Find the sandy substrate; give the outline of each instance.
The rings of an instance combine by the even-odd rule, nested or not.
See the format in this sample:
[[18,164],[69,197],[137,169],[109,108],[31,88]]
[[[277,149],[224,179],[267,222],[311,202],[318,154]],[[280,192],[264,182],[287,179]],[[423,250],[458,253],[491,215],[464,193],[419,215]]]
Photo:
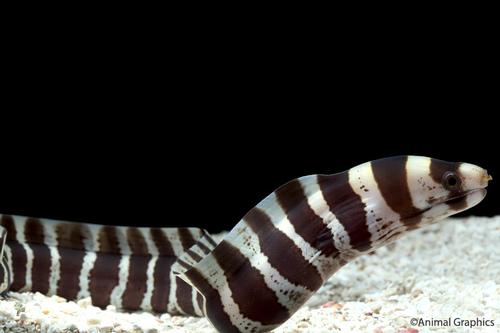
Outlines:
[[[298,312],[274,332],[365,332],[378,333],[455,332],[500,332],[500,217],[486,218],[451,219],[412,233],[389,246],[377,250],[375,254],[359,258],[343,268]],[[157,316],[147,313],[121,313],[111,308],[104,311],[90,305],[90,300],[86,299],[76,302],[68,302],[58,297],[49,298],[39,294],[23,293],[11,293],[7,299],[0,301],[0,332],[150,332],[215,332],[206,319],[165,315]],[[446,322],[425,326],[411,325],[412,318],[427,320],[450,320],[451,327],[445,326]],[[471,328],[472,322],[483,326]]]

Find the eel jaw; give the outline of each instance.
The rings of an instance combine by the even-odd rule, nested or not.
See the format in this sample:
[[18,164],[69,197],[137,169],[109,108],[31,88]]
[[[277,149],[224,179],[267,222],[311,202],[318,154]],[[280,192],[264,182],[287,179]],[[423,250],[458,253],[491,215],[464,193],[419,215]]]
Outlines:
[[472,207],[476,205],[483,200],[486,195],[487,191],[485,188],[480,188],[478,189],[470,190],[459,195],[449,198],[442,203],[445,204],[449,207],[453,214],[454,214]]
[[436,203],[416,216],[406,220],[409,221],[414,219],[418,222],[410,229],[414,229],[425,225],[432,224],[443,219],[468,209],[476,205],[483,200],[486,195],[487,191],[485,188],[479,188],[464,192],[459,195],[452,197],[438,203]]

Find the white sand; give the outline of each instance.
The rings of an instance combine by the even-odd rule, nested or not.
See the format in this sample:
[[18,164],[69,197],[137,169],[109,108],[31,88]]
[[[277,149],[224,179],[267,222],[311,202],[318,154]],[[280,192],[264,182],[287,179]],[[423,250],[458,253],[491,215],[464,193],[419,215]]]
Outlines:
[[[274,332],[361,332],[384,333],[449,332],[500,332],[500,217],[485,218],[452,219],[409,234],[390,246],[377,250],[375,254],[359,258],[343,268],[298,312]],[[7,299],[0,301],[0,332],[159,332],[215,332],[206,319],[165,315],[157,316],[147,313],[120,313],[111,308],[104,311],[90,305],[89,299],[69,303],[58,297],[49,298],[39,294],[23,293],[11,293]],[[410,325],[411,318],[434,319],[443,320],[451,318],[452,326],[419,327]],[[493,320],[494,327],[479,327],[453,326],[454,318],[469,320]]]

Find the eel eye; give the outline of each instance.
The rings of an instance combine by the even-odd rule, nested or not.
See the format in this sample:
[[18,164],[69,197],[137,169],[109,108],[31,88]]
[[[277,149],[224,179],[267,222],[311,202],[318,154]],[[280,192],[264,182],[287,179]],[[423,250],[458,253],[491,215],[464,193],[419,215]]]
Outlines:
[[450,191],[458,189],[460,185],[460,181],[458,176],[453,172],[446,172],[443,176],[442,183],[445,188]]

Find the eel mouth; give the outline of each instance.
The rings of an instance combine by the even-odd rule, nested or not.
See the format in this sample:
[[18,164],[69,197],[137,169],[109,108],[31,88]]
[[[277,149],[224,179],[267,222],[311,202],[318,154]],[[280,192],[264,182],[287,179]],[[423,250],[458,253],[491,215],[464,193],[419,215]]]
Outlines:
[[484,199],[486,195],[487,191],[485,188],[480,188],[478,189],[470,190],[454,196],[450,197],[442,202],[446,204],[451,208],[455,210],[463,210],[470,207],[474,206]]

